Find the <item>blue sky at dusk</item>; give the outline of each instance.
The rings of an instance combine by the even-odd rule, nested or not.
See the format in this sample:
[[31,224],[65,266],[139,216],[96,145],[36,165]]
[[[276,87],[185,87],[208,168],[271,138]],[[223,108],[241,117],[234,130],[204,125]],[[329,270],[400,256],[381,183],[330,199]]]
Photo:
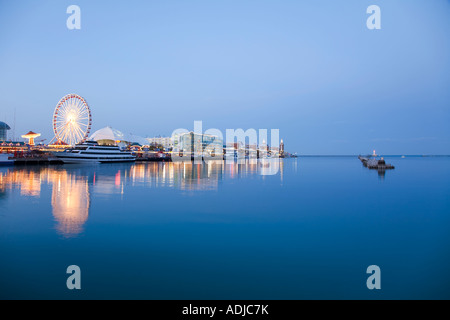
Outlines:
[[[31,130],[42,133],[47,142],[52,139],[52,114],[59,99],[71,92],[85,97],[93,112],[93,131],[109,125],[124,132],[143,136],[170,135],[175,128],[193,129],[193,120],[202,120],[204,128],[279,129],[288,151],[300,154],[351,154],[368,153],[375,149],[381,154],[450,154],[450,0],[410,1],[351,0],[287,1],[196,1],[192,0],[176,1],[0,1],[0,120],[12,125],[16,109],[16,136]],[[76,3],[81,9],[81,30],[68,30],[66,26],[66,7]],[[381,7],[381,30],[368,30],[366,8],[373,3]]]

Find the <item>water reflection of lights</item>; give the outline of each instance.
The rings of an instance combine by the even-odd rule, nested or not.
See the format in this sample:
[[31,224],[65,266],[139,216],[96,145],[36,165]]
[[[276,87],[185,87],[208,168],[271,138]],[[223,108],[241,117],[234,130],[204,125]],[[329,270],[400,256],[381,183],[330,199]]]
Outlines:
[[70,173],[64,170],[57,170],[49,168],[40,169],[19,168],[9,170],[5,173],[0,173],[0,190],[12,189],[19,188],[21,196],[36,197],[40,197],[41,192],[41,188],[44,183],[51,186],[52,190],[51,204],[52,206],[52,213],[57,223],[56,229],[64,236],[69,237],[79,234],[88,218],[90,201],[89,198],[88,181],[85,177],[79,176],[75,173]]
[[[87,221],[89,213],[90,202],[88,182],[87,179],[81,178],[81,179],[73,174],[69,174],[64,171],[58,171],[48,176],[53,180],[52,198],[51,203],[52,203],[53,215],[58,224],[56,228],[62,234],[68,237],[76,235],[82,232],[84,223]],[[55,189],[55,180],[57,182],[57,186]]]
[[[91,201],[90,194],[102,194],[106,195],[119,194],[124,194],[127,185],[151,188],[165,187],[190,191],[205,190],[217,190],[221,180],[245,178],[252,175],[256,175],[268,170],[267,164],[255,159],[247,159],[229,163],[224,161],[212,160],[197,164],[192,162],[156,162],[119,165],[82,166],[78,167],[69,166],[42,168],[37,167],[33,168],[17,167],[0,172],[0,191],[3,198],[7,195],[7,190],[15,189],[20,190],[20,195],[26,197],[40,197],[43,186],[48,185],[52,191],[51,199],[52,211],[58,232],[67,237],[75,236],[82,232],[89,215]],[[277,163],[279,170],[278,175],[282,182],[283,176],[283,160]]]
[[18,188],[20,190],[20,194],[23,196],[39,197],[41,190],[41,178],[40,174],[33,171],[25,171],[7,170],[9,171],[0,173],[0,190],[8,189],[8,185],[11,189],[13,186]]

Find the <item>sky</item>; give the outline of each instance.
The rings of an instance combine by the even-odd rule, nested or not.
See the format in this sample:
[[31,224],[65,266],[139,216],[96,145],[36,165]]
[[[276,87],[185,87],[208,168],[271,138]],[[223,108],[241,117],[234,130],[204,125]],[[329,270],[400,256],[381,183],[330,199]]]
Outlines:
[[[160,135],[169,136],[177,127],[192,130],[196,120],[203,120],[203,129],[217,128],[223,132],[227,129],[279,129],[287,151],[301,155],[366,154],[376,149],[378,154],[450,154],[450,0],[389,0],[324,0],[312,1],[262,0],[98,1],[86,0],[22,1],[0,0],[0,119],[13,127],[15,114],[15,133],[17,137],[31,130],[41,133],[47,143],[53,138],[52,117],[56,104],[66,94],[77,93],[86,99],[92,111],[94,131],[109,125],[126,133],[148,137]],[[81,8],[81,30],[69,30],[66,25],[67,7],[74,4]],[[369,5],[378,5],[381,10],[381,29],[369,30],[365,24],[369,16],[366,12]]]

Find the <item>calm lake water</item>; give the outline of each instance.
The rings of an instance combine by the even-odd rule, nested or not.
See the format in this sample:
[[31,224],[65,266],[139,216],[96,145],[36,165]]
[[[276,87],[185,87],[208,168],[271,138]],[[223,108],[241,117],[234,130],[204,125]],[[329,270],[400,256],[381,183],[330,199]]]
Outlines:
[[[229,164],[213,162],[207,164],[169,163],[78,165],[0,168],[0,298],[83,299],[338,299],[450,299],[450,157],[394,157],[385,159],[397,167],[383,175],[363,167],[357,157],[307,157],[281,160],[279,170],[275,175],[262,175],[259,163]],[[81,290],[67,290],[68,265],[78,265],[81,269]],[[378,265],[381,269],[381,290],[367,290],[368,265]]]

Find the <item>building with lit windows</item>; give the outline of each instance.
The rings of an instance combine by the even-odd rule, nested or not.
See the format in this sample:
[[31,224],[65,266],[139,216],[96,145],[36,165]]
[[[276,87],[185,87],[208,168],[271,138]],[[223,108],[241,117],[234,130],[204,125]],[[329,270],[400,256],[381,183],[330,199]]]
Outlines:
[[171,137],[162,137],[158,136],[160,137],[146,138],[147,142],[148,140],[149,145],[162,146],[163,146],[166,151],[171,150],[173,147],[173,141]]
[[0,121],[0,141],[7,141],[7,131],[11,129],[6,123]]
[[186,155],[190,154],[191,156],[198,157],[204,156],[205,157],[213,157],[223,155],[223,140],[217,136],[205,134],[200,134],[192,132],[185,133],[174,135],[174,142],[173,140],[174,147],[174,151]]

